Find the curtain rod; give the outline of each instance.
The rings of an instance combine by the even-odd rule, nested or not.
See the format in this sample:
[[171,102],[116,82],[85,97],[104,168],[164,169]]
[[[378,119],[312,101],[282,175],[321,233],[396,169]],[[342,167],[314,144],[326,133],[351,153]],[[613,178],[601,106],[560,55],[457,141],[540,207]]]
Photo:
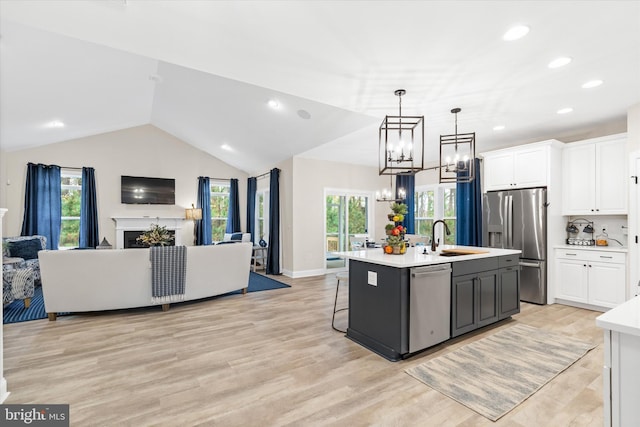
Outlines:
[[271,172],[268,172],[264,173],[255,177],[257,179],[263,178],[264,177],[270,175]]

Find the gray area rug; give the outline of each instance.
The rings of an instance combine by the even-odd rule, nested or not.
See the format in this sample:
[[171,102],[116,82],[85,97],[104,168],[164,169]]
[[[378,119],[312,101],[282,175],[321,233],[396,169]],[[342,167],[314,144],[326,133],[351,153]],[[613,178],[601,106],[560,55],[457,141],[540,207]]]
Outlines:
[[595,346],[558,333],[548,331],[525,325],[516,325],[492,335],[464,346],[448,354],[436,358],[415,367],[407,369],[407,373],[445,395],[463,404],[483,416],[494,422],[517,406],[547,383],[582,357]]

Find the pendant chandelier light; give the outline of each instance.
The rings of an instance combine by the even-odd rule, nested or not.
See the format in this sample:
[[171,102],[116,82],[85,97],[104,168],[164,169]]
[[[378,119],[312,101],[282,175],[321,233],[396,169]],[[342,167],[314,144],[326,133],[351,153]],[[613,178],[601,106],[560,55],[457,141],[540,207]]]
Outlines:
[[475,155],[475,132],[471,133],[459,134],[457,126],[457,114],[462,110],[459,108],[455,108],[450,111],[455,115],[455,134],[451,135],[440,135],[440,183],[467,183],[473,181],[475,177],[474,163]]
[[398,188],[394,194],[393,185],[393,180],[392,175],[389,175],[390,179],[390,184],[389,189],[385,188],[380,191],[376,192],[376,201],[381,202],[392,202],[403,203],[406,198],[406,192],[404,188]]
[[424,170],[424,116],[402,116],[401,97],[407,92],[403,89],[398,89],[394,93],[399,99],[399,114],[395,116],[386,115],[379,129],[379,175],[395,175],[401,173],[414,173]]

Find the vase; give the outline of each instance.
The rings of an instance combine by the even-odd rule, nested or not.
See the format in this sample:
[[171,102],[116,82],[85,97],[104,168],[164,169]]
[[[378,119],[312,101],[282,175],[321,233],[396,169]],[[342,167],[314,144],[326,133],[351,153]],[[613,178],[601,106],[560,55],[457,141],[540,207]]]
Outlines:
[[396,254],[400,254],[401,252],[401,247],[399,246],[393,246],[393,252],[391,253]]

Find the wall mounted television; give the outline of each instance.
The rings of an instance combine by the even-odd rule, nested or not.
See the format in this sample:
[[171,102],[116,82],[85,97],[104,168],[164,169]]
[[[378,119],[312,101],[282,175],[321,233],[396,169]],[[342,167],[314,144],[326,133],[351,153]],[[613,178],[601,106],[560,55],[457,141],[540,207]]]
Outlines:
[[150,204],[171,205],[175,205],[175,179],[127,176],[121,176],[121,203],[126,204]]

